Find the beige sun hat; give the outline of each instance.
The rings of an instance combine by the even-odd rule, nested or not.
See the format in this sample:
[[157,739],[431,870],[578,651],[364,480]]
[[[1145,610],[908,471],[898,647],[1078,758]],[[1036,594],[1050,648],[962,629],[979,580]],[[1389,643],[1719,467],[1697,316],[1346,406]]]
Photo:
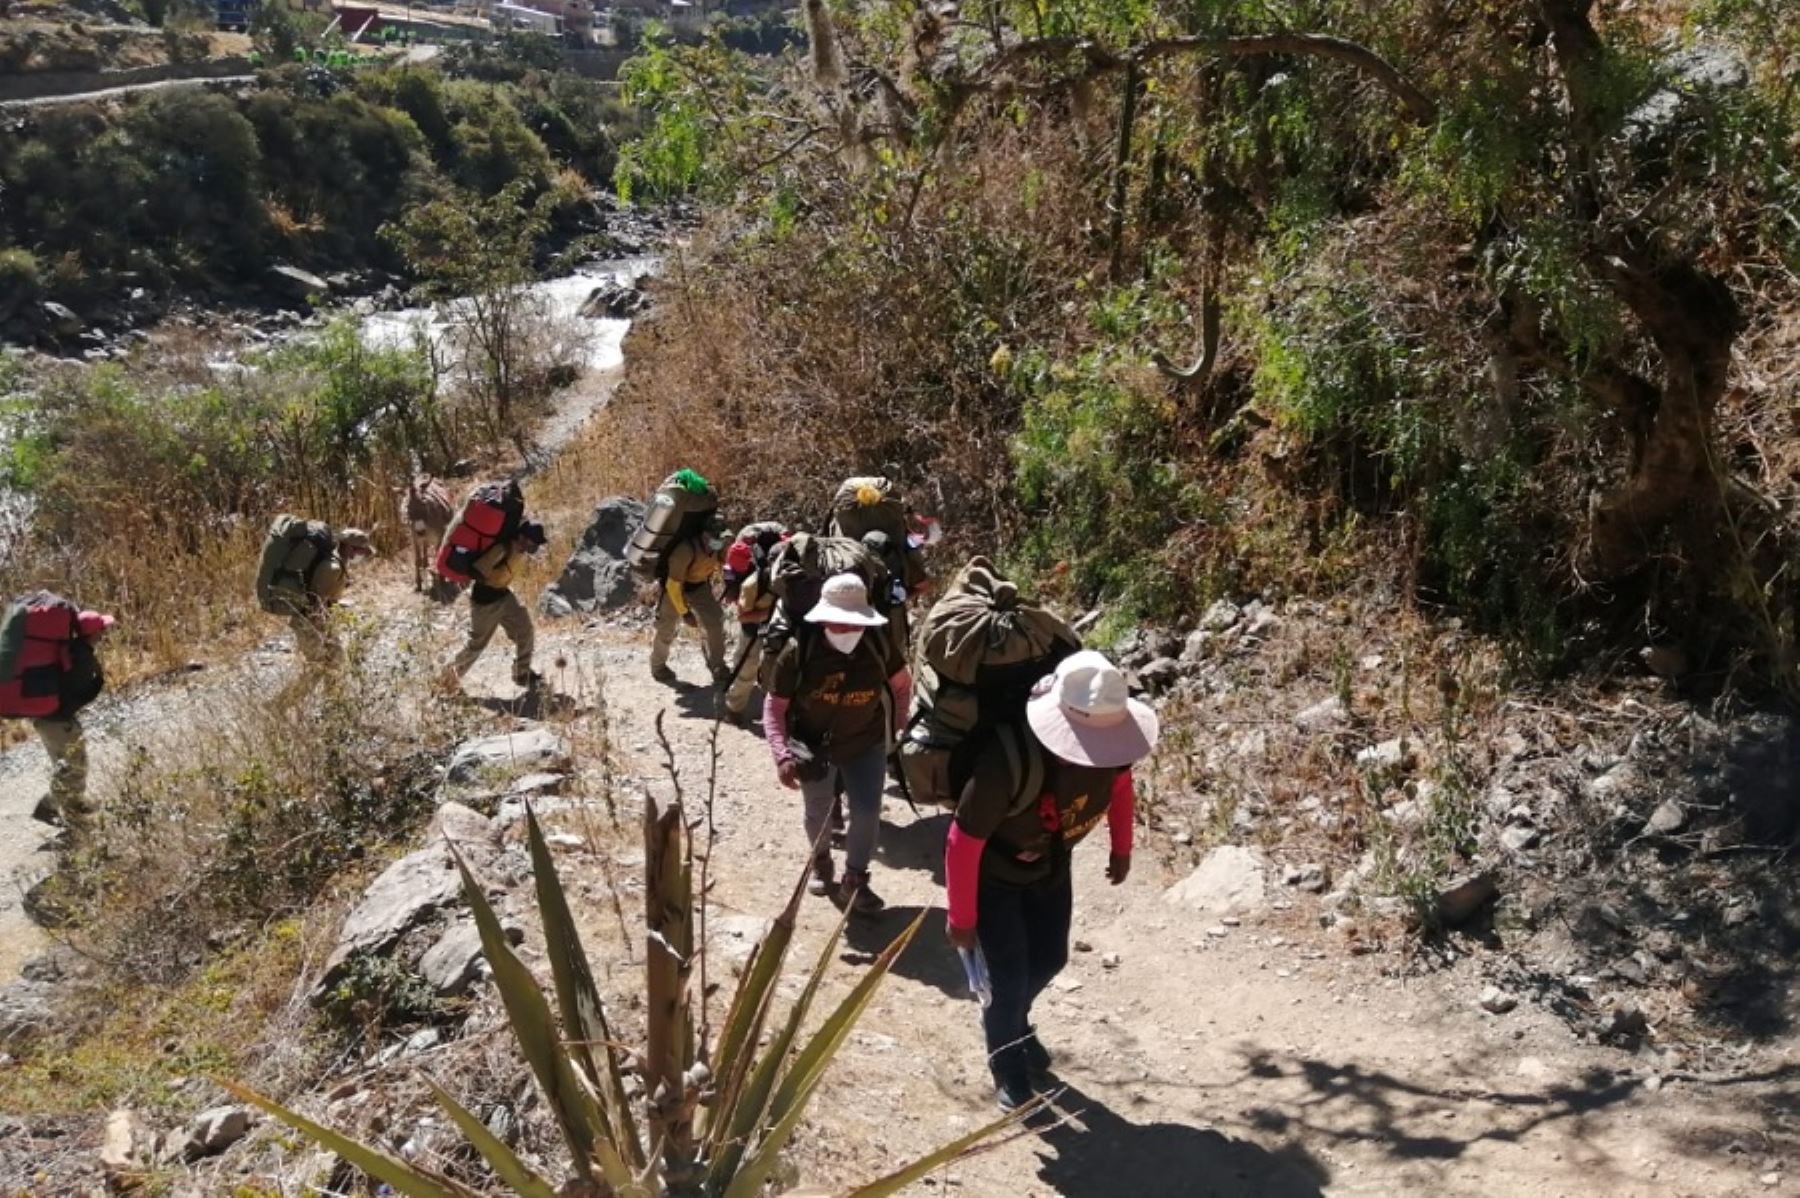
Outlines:
[[1130,698],[1126,678],[1102,653],[1083,650],[1063,660],[1055,672],[1038,683],[1026,710],[1029,724],[1041,743],[1058,758],[1080,766],[1118,768],[1130,765],[1150,754],[1159,736],[1159,717],[1146,703]]
[[805,621],[814,624],[833,624],[864,627],[876,627],[888,624],[887,618],[876,612],[870,605],[866,586],[861,577],[852,573],[843,573],[828,578],[822,585],[819,601],[806,613]]

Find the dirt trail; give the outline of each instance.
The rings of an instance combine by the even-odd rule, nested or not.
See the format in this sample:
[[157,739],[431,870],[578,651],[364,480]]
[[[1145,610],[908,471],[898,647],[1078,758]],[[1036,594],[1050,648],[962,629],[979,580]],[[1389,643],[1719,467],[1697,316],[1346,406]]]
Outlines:
[[[1091,1195],[1733,1195],[1792,1193],[1795,1096],[1800,1067],[1790,1049],[1766,1054],[1756,1075],[1713,1084],[1654,1074],[1625,1051],[1577,1044],[1563,1024],[1529,1004],[1502,1018],[1484,1014],[1474,1002],[1482,984],[1466,966],[1413,981],[1392,977],[1394,955],[1354,957],[1319,929],[1310,905],[1268,910],[1228,929],[1162,901],[1173,880],[1145,850],[1124,887],[1103,883],[1104,846],[1092,840],[1077,853],[1075,940],[1085,946],[1038,1009],[1039,1029],[1059,1061],[1068,1125],[1019,1139],[934,1181],[939,1193]],[[842,1185],[869,1178],[988,1120],[993,1114],[974,1003],[965,997],[959,965],[942,938],[939,862],[945,817],[919,819],[890,797],[875,884],[891,906],[882,919],[853,929],[840,983],[924,908],[934,909],[829,1078],[811,1121],[830,1130],[806,1149],[806,1181]],[[778,909],[806,852],[795,796],[779,787],[758,734],[722,726],[716,809],[715,922],[749,927]],[[673,661],[685,682],[673,690],[650,680],[640,632],[566,624],[546,629],[545,644],[603,677],[615,744],[639,779],[661,774],[652,721],[662,710],[691,794],[703,788],[712,708],[697,650],[685,642]],[[813,959],[836,915],[822,900],[808,900],[796,968]],[[632,951],[618,941],[594,952],[627,990],[638,966],[611,955]],[[505,694],[502,661],[485,661],[470,684]],[[642,864],[627,848],[616,865]]]

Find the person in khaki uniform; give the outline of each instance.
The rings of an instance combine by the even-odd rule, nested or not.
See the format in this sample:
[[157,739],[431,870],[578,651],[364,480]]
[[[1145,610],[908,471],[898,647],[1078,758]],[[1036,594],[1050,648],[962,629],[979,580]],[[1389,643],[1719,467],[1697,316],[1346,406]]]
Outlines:
[[503,631],[514,645],[515,655],[512,677],[517,686],[532,687],[540,680],[532,666],[536,632],[528,610],[510,588],[518,558],[534,553],[548,541],[542,524],[526,519],[511,540],[497,543],[474,561],[472,569],[475,580],[471,589],[471,621],[469,637],[462,649],[444,669],[440,680],[447,689],[459,688],[462,679],[486,649],[496,631]]
[[307,603],[290,605],[289,623],[295,634],[297,649],[310,665],[332,668],[342,665],[343,650],[331,626],[330,609],[340,601],[348,583],[348,564],[372,556],[373,548],[368,532],[355,528],[345,528],[336,534],[334,552],[312,569],[306,581]]
[[777,598],[766,584],[764,571],[759,568],[759,555],[768,555],[789,534],[781,525],[771,522],[740,531],[725,554],[725,602],[735,605],[739,629],[731,675],[726,685],[725,702],[727,719],[741,727],[749,718],[749,703],[756,688],[762,659],[761,632],[773,613]]
[[668,554],[665,586],[659,600],[650,662],[652,675],[658,682],[673,683],[677,677],[666,663],[680,624],[697,626],[702,633],[704,655],[715,685],[723,683],[729,671],[725,653],[724,612],[712,589],[712,581],[720,572],[727,538],[722,519],[712,516],[699,536],[676,545]]
[[79,641],[72,647],[69,667],[61,676],[59,706],[55,714],[31,720],[44,747],[50,763],[49,791],[36,804],[31,816],[40,822],[67,828],[71,846],[87,836],[95,810],[87,795],[88,764],[85,735],[78,711],[97,697],[105,684],[96,653],[97,642],[114,622],[112,615],[83,610],[78,617]]

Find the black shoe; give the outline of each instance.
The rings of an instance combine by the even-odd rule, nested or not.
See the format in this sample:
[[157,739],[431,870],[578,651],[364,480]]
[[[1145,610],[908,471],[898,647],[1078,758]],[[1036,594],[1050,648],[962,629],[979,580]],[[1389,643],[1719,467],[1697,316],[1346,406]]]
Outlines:
[[677,681],[677,677],[673,670],[665,666],[653,668],[651,672],[653,680],[665,684],[673,684]]
[[994,1077],[996,1089],[996,1102],[1001,1112],[1010,1113],[1034,1101],[1035,1094],[1027,1078],[1018,1072],[1003,1073],[995,1070]]
[[1051,1076],[1053,1059],[1047,1048],[1041,1043],[1034,1028],[1020,1044],[1020,1050],[1026,1067],[1034,1081]]
[[836,890],[831,896],[834,905],[841,911],[847,910],[855,915],[872,916],[885,909],[885,901],[878,896],[869,885],[869,876],[867,872],[854,872],[846,870]]
[[65,824],[63,818],[57,807],[53,805],[49,797],[45,796],[38,801],[32,812],[32,818],[37,821],[55,827],[61,827]]

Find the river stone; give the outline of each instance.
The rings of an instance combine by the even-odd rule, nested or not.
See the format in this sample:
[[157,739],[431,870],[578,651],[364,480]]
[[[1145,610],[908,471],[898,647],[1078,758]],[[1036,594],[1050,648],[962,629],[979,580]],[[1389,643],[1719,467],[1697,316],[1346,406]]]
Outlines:
[[567,765],[570,751],[562,738],[546,728],[534,727],[522,731],[481,738],[466,742],[455,751],[448,771],[447,780],[452,783],[466,783],[474,781],[487,771],[504,769],[516,772],[541,772]]
[[309,306],[314,299],[328,297],[331,292],[331,285],[320,276],[290,265],[276,265],[268,269],[266,277],[268,288],[285,301]]
[[1263,860],[1256,851],[1233,845],[1226,845],[1213,849],[1189,876],[1166,891],[1163,898],[1167,902],[1200,913],[1219,915],[1239,914],[1257,910],[1263,905],[1266,872]]

